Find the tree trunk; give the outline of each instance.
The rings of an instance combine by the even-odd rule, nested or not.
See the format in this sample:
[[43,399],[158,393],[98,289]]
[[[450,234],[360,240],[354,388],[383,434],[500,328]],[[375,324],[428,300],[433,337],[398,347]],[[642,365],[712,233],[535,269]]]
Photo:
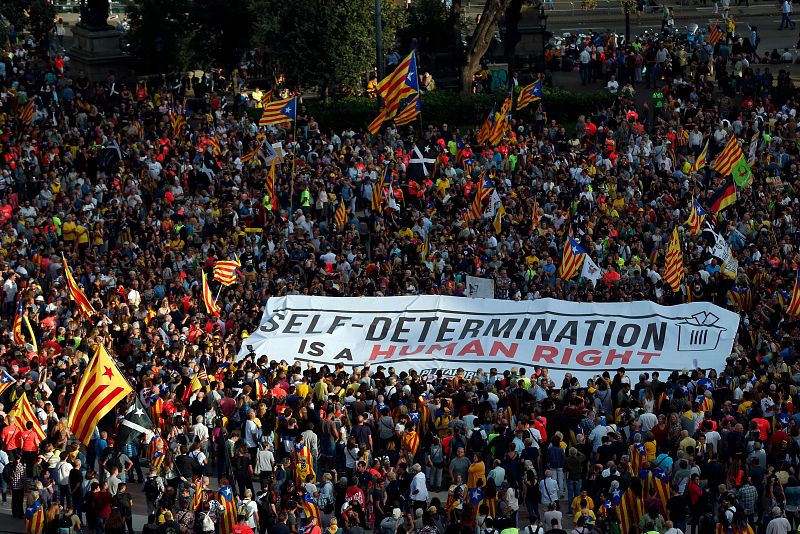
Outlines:
[[477,71],[481,60],[489,48],[499,19],[505,11],[512,0],[486,0],[483,12],[470,41],[460,73],[462,97],[467,99],[471,98],[472,78]]

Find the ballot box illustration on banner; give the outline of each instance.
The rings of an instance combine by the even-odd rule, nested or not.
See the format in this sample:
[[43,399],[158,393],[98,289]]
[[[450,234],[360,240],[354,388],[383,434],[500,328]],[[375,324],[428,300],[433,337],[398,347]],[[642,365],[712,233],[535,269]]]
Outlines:
[[712,313],[705,312],[701,312],[687,318],[678,324],[679,329],[678,346],[678,351],[702,351],[715,350],[719,344],[722,334],[727,329],[717,324],[720,318]]

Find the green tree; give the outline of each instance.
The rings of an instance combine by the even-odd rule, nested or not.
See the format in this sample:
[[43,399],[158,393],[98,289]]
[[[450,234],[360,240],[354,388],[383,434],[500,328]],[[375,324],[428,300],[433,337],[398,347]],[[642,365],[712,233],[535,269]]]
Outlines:
[[45,0],[3,0],[0,4],[0,14],[6,18],[9,23],[13,25],[17,34],[25,30],[29,31],[33,37],[38,42],[45,38],[53,27],[56,13],[55,8],[51,3]]
[[[287,2],[280,0],[251,0],[251,12],[258,14],[254,26],[254,44],[266,47],[271,56],[276,73],[283,74],[288,84],[301,86],[305,88],[318,87],[325,99],[332,90],[342,86],[350,90],[358,88],[375,67],[375,55],[374,0],[344,0],[333,3],[328,0],[305,0],[301,2]],[[405,25],[405,13],[391,2],[385,2],[382,7],[383,33],[384,50],[389,50],[396,46],[398,31]]]
[[171,0],[167,2],[160,0],[132,0],[128,10],[131,28],[128,38],[134,52],[140,63],[139,68],[144,72],[161,72],[173,69],[184,70],[211,65],[229,67],[235,66],[249,45],[253,18],[249,10],[250,0]]

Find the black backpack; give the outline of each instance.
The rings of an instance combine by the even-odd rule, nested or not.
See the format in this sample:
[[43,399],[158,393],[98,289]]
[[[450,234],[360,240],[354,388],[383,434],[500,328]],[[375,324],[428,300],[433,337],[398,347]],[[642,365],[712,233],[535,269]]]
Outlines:
[[485,443],[482,433],[481,429],[474,429],[469,439],[469,444],[470,448],[473,453],[482,453]]
[[147,499],[152,502],[156,500],[159,496],[161,492],[160,491],[156,477],[151,477],[146,480],[143,489],[143,491]]
[[5,465],[2,472],[2,476],[4,481],[9,484],[11,483],[12,476],[16,466],[15,466],[15,462],[11,461]]

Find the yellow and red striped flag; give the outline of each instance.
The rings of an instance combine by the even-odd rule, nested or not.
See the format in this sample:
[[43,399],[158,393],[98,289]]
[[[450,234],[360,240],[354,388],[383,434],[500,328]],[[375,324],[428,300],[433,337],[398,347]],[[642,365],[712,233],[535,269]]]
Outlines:
[[469,220],[478,220],[483,216],[484,208],[487,200],[491,197],[493,189],[492,185],[485,176],[485,171],[484,175],[480,176],[480,184],[472,203],[469,212],[468,210]]
[[269,200],[272,205],[273,209],[277,209],[277,199],[275,191],[276,183],[276,172],[277,158],[274,158],[271,163],[266,182],[265,187],[265,193],[269,199]]
[[203,499],[203,494],[205,490],[203,485],[202,478],[193,483],[193,488],[194,492],[192,497],[191,510],[192,512],[196,512],[202,505]]
[[704,147],[700,153],[695,160],[691,167],[691,173],[697,173],[707,165],[708,161],[708,146],[709,142],[707,141]]
[[379,182],[373,187],[372,198],[372,210],[380,214],[383,214],[383,205],[382,207],[384,189],[387,184],[391,185],[391,168],[387,163],[385,172],[381,176]]
[[496,116],[488,139],[491,145],[498,145],[501,141],[508,127],[513,100],[511,95],[507,96],[502,105],[500,110]]
[[672,237],[665,258],[666,264],[664,278],[674,292],[678,291],[684,276],[684,270],[682,252],[677,226],[673,230]]
[[242,268],[240,262],[237,258],[233,260],[223,260],[215,262],[213,269],[214,279],[227,287],[235,283],[238,277],[238,269]]
[[268,105],[271,101],[273,96],[274,90],[274,88],[266,91],[263,94],[260,101],[262,107]]
[[710,44],[714,45],[722,39],[723,35],[723,31],[718,27],[720,26],[716,25],[711,26],[709,32],[707,40]]
[[212,154],[217,155],[221,154],[221,149],[219,141],[212,135],[206,139],[208,143],[212,150]]
[[334,221],[339,231],[342,231],[345,227],[347,223],[347,212],[346,207],[342,199],[340,199],[340,203],[335,212],[334,217]]
[[174,133],[178,133],[182,127],[186,125],[186,119],[182,114],[175,111],[171,111],[169,115],[170,121],[171,126],[174,132]]
[[125,399],[133,390],[108,353],[102,345],[98,345],[94,355],[83,375],[81,380],[70,404],[68,416],[69,426],[76,438],[88,446],[97,423],[121,401]]
[[793,289],[791,294],[790,301],[789,305],[786,311],[787,314],[796,317],[800,317],[800,269],[798,269],[798,272],[795,277],[795,281]]
[[320,513],[318,505],[316,500],[310,493],[306,492],[303,499],[302,504],[303,510],[309,523],[312,519],[316,519],[318,526],[320,523]]
[[32,124],[34,113],[34,102],[33,97],[27,101],[25,106],[21,109],[19,114],[20,120],[29,125]]
[[383,108],[372,122],[368,125],[367,129],[372,135],[376,135],[379,132],[382,125],[388,118],[388,116],[386,108]]
[[705,212],[695,198],[693,198],[690,214],[685,224],[687,225],[691,234],[695,236],[699,234],[703,223],[705,219]]
[[516,110],[519,111],[526,107],[532,103],[542,99],[543,96],[541,78],[533,83],[526,86],[522,89],[518,97]]
[[409,451],[412,456],[415,456],[419,446],[420,440],[419,434],[414,430],[410,428],[410,425],[407,425],[405,430],[403,433],[401,441],[401,448]]
[[260,150],[260,146],[256,146],[253,150],[245,154],[240,156],[240,161],[244,164],[248,163],[254,160],[258,155]]
[[206,276],[205,271],[202,271],[202,294],[206,309],[208,314],[216,317],[220,317],[221,310],[217,305],[208,285],[207,277]]
[[268,103],[264,107],[262,115],[259,121],[259,126],[265,126],[269,125],[282,124],[290,121],[294,121],[296,117],[296,97],[289,98]]
[[223,507],[223,511],[220,524],[220,534],[232,534],[236,523],[236,504],[235,506],[233,491],[230,485],[222,486],[218,492],[220,502]]
[[268,392],[268,388],[265,379],[262,377],[258,377],[255,381],[254,387],[256,399],[260,399],[264,397]]
[[25,529],[26,534],[41,534],[44,532],[45,522],[45,511],[41,500],[37,499],[33,504],[26,509],[25,514]]
[[557,275],[563,280],[567,281],[573,278],[581,271],[582,265],[586,255],[585,251],[573,237],[569,236],[565,242],[561,262],[558,268]]
[[11,387],[17,382],[7,371],[3,371],[0,374],[0,397]]
[[96,312],[87,298],[75,280],[64,256],[62,255],[64,265],[66,282],[69,294],[73,301],[75,301],[81,311],[87,318],[91,319]]
[[399,108],[401,103],[406,97],[419,92],[419,81],[417,73],[417,66],[414,51],[402,61],[394,71],[378,83],[377,91],[383,100],[387,117],[393,117]]
[[17,312],[13,324],[13,341],[15,345],[22,346],[25,344],[24,336],[22,331],[23,317],[23,304],[21,294],[18,300]]
[[8,413],[8,421],[16,426],[21,430],[26,430],[28,421],[33,423],[33,428],[41,442],[46,438],[46,436],[27,397],[24,393],[18,399],[12,408]]
[[415,120],[421,114],[421,109],[419,93],[407,103],[403,109],[393,118],[394,123],[399,126],[407,125]]
[[733,169],[734,166],[739,160],[744,158],[744,153],[739,145],[738,140],[734,135],[731,138],[712,164],[711,163],[711,168],[724,176],[729,175]]
[[618,517],[620,521],[621,532],[630,532],[631,527],[635,527],[639,522],[643,514],[643,501],[630,488],[625,491],[618,507]]

